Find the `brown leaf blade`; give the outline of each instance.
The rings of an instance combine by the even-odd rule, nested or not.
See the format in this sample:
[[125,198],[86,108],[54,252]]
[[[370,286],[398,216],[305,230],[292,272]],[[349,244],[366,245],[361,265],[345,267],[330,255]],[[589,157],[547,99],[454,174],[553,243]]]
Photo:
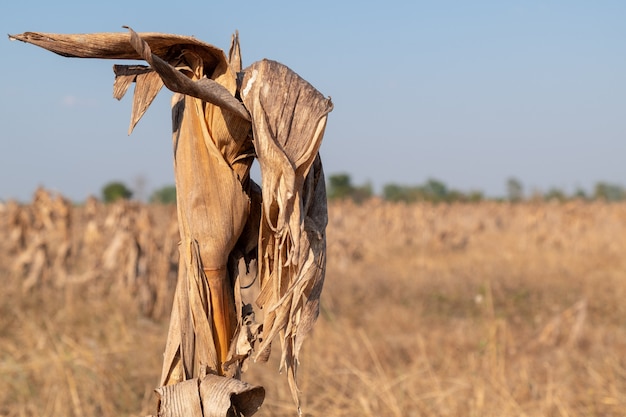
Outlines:
[[249,121],[250,117],[245,107],[220,84],[208,78],[202,78],[194,81],[183,74],[157,55],[153,54],[149,45],[139,34],[128,28],[130,32],[131,36],[130,40],[140,57],[150,64],[160,76],[165,84],[171,91],[188,95],[216,105],[229,110],[245,120]]
[[164,386],[156,389],[160,403],[159,417],[217,417],[238,416],[249,417],[256,413],[264,401],[265,391],[263,387],[251,385],[242,381],[213,375],[207,375],[202,378],[194,378],[172,385]]
[[[9,40],[17,40],[35,45],[65,57],[112,59],[122,59],[139,60],[144,59],[137,52],[130,42],[130,34],[126,32],[110,32],[83,34],[65,34],[34,32],[27,32],[17,35],[9,35]],[[179,35],[149,32],[142,32],[138,35],[149,45],[153,53],[167,59],[175,51],[179,51],[181,47],[193,45],[199,47],[203,52],[203,60],[208,67],[213,68],[226,59],[224,53],[221,49],[192,37]]]
[[135,82],[136,83],[131,116],[131,122],[129,127],[128,134],[130,135],[138,122],[145,113],[159,92],[162,88],[164,84],[159,74],[152,72],[149,72],[137,75]]
[[[189,285],[175,296],[190,300],[188,313],[193,319],[191,328],[182,322],[177,324],[173,315],[171,327],[183,329],[179,345],[169,345],[162,371],[162,382],[167,383],[167,375],[199,376],[207,367],[209,373],[222,374],[223,369],[238,322],[231,273],[228,268],[228,260],[248,221],[250,200],[243,185],[252,161],[248,155],[250,123],[217,105],[186,95],[176,94],[173,101],[175,175],[177,188],[179,225],[182,243],[181,249],[191,245],[196,248],[193,254],[181,252],[181,263],[192,260],[183,273]],[[206,73],[203,59],[194,48],[180,54],[178,64],[186,69],[184,74],[166,63],[152,65],[162,78],[168,78],[174,72],[177,79],[183,77],[194,83]],[[232,72],[218,68],[213,73],[225,92],[237,86]],[[184,366],[184,372],[177,372],[176,367]],[[151,55],[151,65],[159,61]],[[193,361],[184,360],[191,355],[195,356]],[[177,351],[182,359],[182,363],[177,361]],[[143,52],[147,54],[146,46],[142,44]]]
[[[299,350],[319,313],[319,300],[325,274],[327,213],[323,169],[318,153],[332,103],[285,65],[266,60],[254,64],[242,73],[238,34],[233,35],[228,60],[221,50],[190,37],[151,33],[137,33],[128,28],[130,33],[110,33],[67,35],[27,32],[9,38],[34,44],[66,57],[144,59],[151,67],[115,66],[114,96],[119,99],[126,93],[131,83],[136,82],[129,133],[164,85],[176,93],[172,101],[173,136],[178,218],[181,237],[179,275],[161,377],[163,396],[182,387],[208,397],[217,389],[203,389],[206,374],[223,375],[227,366],[238,368],[227,371],[236,376],[253,348],[257,358],[265,359],[273,339],[279,335],[282,347],[281,366],[286,368],[294,400],[299,404],[296,376]],[[264,313],[262,326],[244,317],[245,305],[237,264],[247,263],[257,241],[257,255],[259,292],[256,301]],[[168,409],[160,411],[160,415],[174,416],[169,409],[188,415],[224,415],[239,407],[244,415],[251,415],[260,406],[259,395],[243,391],[240,405],[226,403],[217,411],[178,408],[177,402],[162,401]],[[258,192],[248,175],[255,155],[261,164],[263,190]],[[229,398],[234,401],[241,394],[229,390]],[[228,377],[226,385],[236,382]]]
[[196,379],[191,379],[179,383],[175,385],[161,387],[156,389],[160,402],[159,417],[180,417],[184,416],[191,417],[203,417],[198,388],[200,382]]
[[261,291],[256,303],[266,311],[263,326],[263,341],[257,350],[257,359],[264,358],[273,339],[280,334],[282,349],[281,365],[287,368],[292,395],[300,408],[296,381],[297,359],[303,338],[310,330],[319,312],[319,298],[324,279],[326,242],[325,229],[327,221],[326,198],[322,165],[318,154],[328,114],[332,109],[332,102],[287,67],[274,61],[263,60],[246,69],[242,85],[241,95],[244,103],[252,115],[255,147],[261,168],[263,184],[263,202],[259,243],[259,275]]
[[213,375],[208,375],[202,379],[200,385],[200,395],[202,399],[202,406],[205,417],[221,417],[229,415],[229,411],[234,410],[234,415],[247,417],[255,414],[259,409],[264,399],[265,391],[263,387],[251,385],[242,381],[231,378],[226,378]]

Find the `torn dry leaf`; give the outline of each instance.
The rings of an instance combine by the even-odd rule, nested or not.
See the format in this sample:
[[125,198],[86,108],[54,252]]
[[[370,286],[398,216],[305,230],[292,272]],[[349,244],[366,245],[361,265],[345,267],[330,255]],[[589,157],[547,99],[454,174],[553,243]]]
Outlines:
[[247,417],[253,415],[261,406],[265,393],[263,387],[253,386],[244,382],[230,378],[221,377],[214,375],[207,375],[202,378],[194,378],[172,385],[156,388],[160,404],[159,417],[222,417],[226,416],[239,417]]
[[[182,415],[227,416],[235,409],[243,415],[252,415],[263,401],[264,391],[259,387],[243,387],[237,379],[248,358],[266,359],[273,340],[278,337],[282,346],[281,367],[286,367],[294,399],[299,406],[296,376],[299,349],[317,317],[325,267],[327,208],[324,176],[319,150],[332,103],[289,68],[275,61],[263,60],[243,69],[238,34],[232,36],[228,57],[220,49],[191,37],[154,33],[136,33],[130,29],[128,33],[103,33],[72,35],[27,32],[10,38],[34,44],[61,55],[71,57],[145,60],[149,65],[115,65],[114,97],[120,99],[135,82],[130,133],[164,85],[175,93],[172,100],[173,144],[180,243],[179,273],[158,393],[161,397],[160,415],[171,417]],[[261,188],[250,179],[250,169],[255,157],[259,160],[263,184]],[[256,300],[249,300],[250,284],[243,285],[244,281],[256,284]],[[262,318],[263,324],[254,322],[255,312],[251,310],[253,301],[257,316]]]

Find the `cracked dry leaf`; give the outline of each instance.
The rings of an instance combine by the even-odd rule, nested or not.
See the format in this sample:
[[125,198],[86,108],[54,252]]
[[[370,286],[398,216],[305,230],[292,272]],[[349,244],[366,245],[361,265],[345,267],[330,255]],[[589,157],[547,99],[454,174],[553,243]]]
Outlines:
[[262,387],[254,386],[238,380],[212,375],[207,375],[201,378],[193,378],[174,385],[162,387],[156,390],[159,397],[160,405],[159,417],[187,417],[191,416],[208,417],[240,416],[245,417],[252,416],[261,406],[265,393]]
[[135,83],[135,91],[133,97],[133,105],[128,133],[130,135],[138,122],[145,113],[162,88],[164,84],[159,74],[148,67],[144,66],[130,65],[114,65],[114,72],[116,76],[114,83],[114,90],[113,97],[119,100],[123,97],[129,88],[130,84]]
[[322,165],[318,153],[326,124],[327,116],[333,107],[332,103],[289,68],[275,61],[264,60],[254,64],[245,70],[241,93],[244,104],[252,116],[254,143],[262,174],[263,203],[259,244],[259,276],[261,292],[256,302],[266,311],[263,326],[264,339],[259,348],[258,358],[265,358],[273,338],[280,334],[282,350],[281,367],[286,367],[293,397],[300,407],[295,377],[301,340],[309,331],[318,314],[320,293],[324,278],[326,241],[325,232],[327,221],[326,196]]
[[[179,274],[163,363],[160,394],[177,396],[192,392],[190,399],[199,392],[202,405],[215,394],[220,398],[209,401],[219,403],[234,394],[225,391],[221,393],[200,381],[210,377],[221,378],[226,386],[240,381],[219,375],[237,377],[253,349],[256,359],[265,359],[273,339],[279,337],[282,346],[281,367],[286,367],[294,399],[299,406],[295,376],[301,343],[317,318],[325,268],[327,208],[323,170],[318,152],[332,103],[287,67],[274,61],[260,61],[243,70],[238,34],[232,36],[228,59],[222,50],[192,37],[154,33],[137,33],[129,29],[129,33],[102,33],[69,35],[29,32],[9,37],[34,44],[63,56],[71,57],[144,60],[150,65],[115,65],[114,97],[120,99],[127,91],[131,83],[135,85],[129,134],[164,85],[175,94],[172,100],[173,139],[179,227],[181,240]],[[259,285],[256,302],[263,325],[254,322],[242,283],[250,280],[250,274],[254,274],[251,281]],[[244,415],[253,415],[263,400],[264,391],[254,388],[254,395],[243,395],[238,407]],[[250,179],[250,168],[255,157],[259,158],[263,185],[261,189]],[[228,415],[230,405],[213,414],[196,406],[179,412],[194,415]],[[172,403],[162,395],[162,407]],[[159,415],[179,415],[163,409]]]

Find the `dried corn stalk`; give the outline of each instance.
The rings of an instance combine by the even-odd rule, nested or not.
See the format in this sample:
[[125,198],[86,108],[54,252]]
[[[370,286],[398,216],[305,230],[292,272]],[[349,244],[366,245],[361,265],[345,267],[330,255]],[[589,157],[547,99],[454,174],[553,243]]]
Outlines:
[[[325,267],[327,209],[323,171],[318,152],[332,103],[290,69],[276,62],[263,60],[242,71],[238,35],[233,36],[228,58],[220,49],[191,37],[153,33],[138,34],[129,29],[129,33],[102,33],[82,35],[64,35],[27,32],[10,38],[34,44],[61,55],[71,57],[145,60],[150,66],[133,65],[115,66],[114,96],[119,99],[126,93],[132,82],[135,86],[130,132],[163,86],[176,93],[172,99],[173,137],[179,225],[181,237],[179,275],[162,370],[159,415],[230,415],[232,408],[245,415],[252,415],[262,403],[263,389],[236,380],[253,352],[256,359],[267,360],[273,339],[279,337],[282,348],[281,367],[286,367],[294,399],[299,406],[295,375],[302,341],[317,317]],[[257,258],[259,294],[256,303],[264,317],[262,325],[254,321],[254,308],[244,302],[240,283],[247,275],[252,258]],[[254,157],[259,159],[263,183],[262,191],[248,176]]]

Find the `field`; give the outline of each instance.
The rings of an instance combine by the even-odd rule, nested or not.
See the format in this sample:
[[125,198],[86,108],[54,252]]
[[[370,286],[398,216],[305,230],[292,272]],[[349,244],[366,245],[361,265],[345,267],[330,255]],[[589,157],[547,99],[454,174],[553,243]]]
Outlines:
[[[624,416],[626,400],[626,204],[579,202],[562,203],[394,204],[374,200],[361,205],[346,202],[329,205],[328,264],[320,317],[311,338],[304,345],[299,373],[304,416]],[[92,200],[77,208],[41,190],[29,206],[5,205],[0,211],[0,276],[4,285],[0,296],[0,416],[142,416],[156,412],[154,389],[159,376],[176,273],[178,231],[173,207],[122,203],[106,206]],[[266,400],[258,416],[296,416],[284,374],[277,373],[277,348],[269,364],[252,364],[244,379],[267,388]]]

